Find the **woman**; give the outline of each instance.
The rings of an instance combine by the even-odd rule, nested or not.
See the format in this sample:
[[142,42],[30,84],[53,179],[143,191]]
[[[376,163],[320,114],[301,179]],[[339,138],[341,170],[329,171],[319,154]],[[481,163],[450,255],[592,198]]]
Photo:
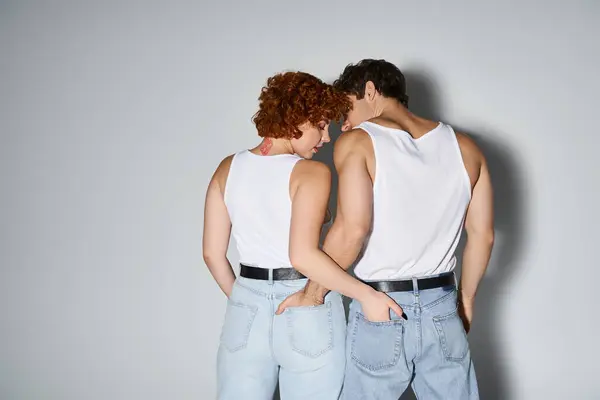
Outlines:
[[[310,160],[323,144],[330,141],[328,130],[330,120],[340,119],[351,108],[347,97],[312,75],[299,72],[288,72],[270,77],[259,98],[259,110],[253,118],[262,141],[257,147],[227,157],[220,163],[208,187],[205,208],[203,245],[204,259],[214,278],[229,299],[218,354],[218,400],[271,400],[279,380],[281,400],[304,399],[337,400],[342,386],[345,362],[345,315],[340,293],[356,299],[362,303],[366,316],[369,310],[393,309],[398,313],[403,312],[390,298],[351,277],[319,249],[319,238],[326,211],[330,189],[330,170],[324,164]],[[299,307],[290,307],[280,314],[276,314],[279,304],[288,296],[303,289],[308,278],[331,290],[324,299],[304,297]],[[226,255],[231,232],[235,239],[240,257],[240,276],[236,278]]]

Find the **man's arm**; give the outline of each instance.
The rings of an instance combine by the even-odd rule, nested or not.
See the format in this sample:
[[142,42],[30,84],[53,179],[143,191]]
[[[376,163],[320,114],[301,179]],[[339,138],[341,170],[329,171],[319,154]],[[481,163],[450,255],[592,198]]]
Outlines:
[[462,271],[460,283],[460,293],[463,301],[473,301],[477,292],[478,286],[487,268],[489,262],[494,241],[493,190],[487,164],[484,159],[481,166],[479,178],[473,190],[472,198],[467,211],[465,225],[467,236],[467,240],[463,255]]
[[227,209],[223,197],[224,187],[231,163],[232,155],[223,160],[215,172],[208,187],[206,197],[204,213],[203,252],[203,257],[206,264],[217,283],[223,292],[229,297],[235,280],[235,275],[228,259],[226,255],[229,244],[231,228],[231,223]]
[[[338,175],[338,188],[337,211],[334,221],[325,238],[323,250],[341,267],[346,271],[357,258],[361,250],[372,223],[373,191],[373,183],[369,172],[366,155],[368,151],[372,151],[372,143],[365,131],[359,129],[342,134],[336,142],[334,150],[334,162]],[[322,299],[329,290],[313,282],[308,281],[305,291],[310,298]]]
[[368,169],[365,144],[372,146],[370,139],[364,131],[359,129],[342,134],[335,145],[334,162],[338,176],[338,190],[337,211],[335,219],[324,241],[323,250],[340,265],[343,269],[347,270],[357,258],[362,248],[365,239],[371,227],[373,210],[373,183]]
[[316,280],[350,297],[356,298],[370,292],[367,287],[348,275],[326,254],[318,246],[320,229],[323,222],[330,191],[331,173],[325,165],[314,161],[300,161],[294,169],[301,183],[292,197],[292,215],[290,231],[290,259],[295,269],[312,279]]
[[[467,242],[463,253],[462,270],[459,288],[459,309],[467,334],[470,330],[474,308],[474,301],[479,284],[488,266],[494,241],[493,193],[491,180],[486,160],[480,150],[472,140],[464,136],[460,136],[461,148],[467,155],[467,166],[470,176],[477,177],[473,188],[472,197],[466,214],[465,227],[467,235]],[[478,169],[473,168],[473,159],[477,160]]]

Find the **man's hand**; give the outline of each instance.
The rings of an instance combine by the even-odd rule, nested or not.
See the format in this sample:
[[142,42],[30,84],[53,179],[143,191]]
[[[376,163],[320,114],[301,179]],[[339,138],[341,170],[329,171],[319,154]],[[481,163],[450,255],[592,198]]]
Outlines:
[[407,318],[402,309],[394,300],[384,293],[372,290],[366,298],[360,300],[364,316],[371,322],[381,322],[390,321],[390,309],[396,313],[400,317],[407,319]]
[[465,331],[468,334],[470,330],[473,315],[474,303],[474,299],[464,298],[461,295],[458,302],[458,312],[461,319],[463,323]]
[[324,305],[324,298],[308,294],[305,290],[301,290],[285,298],[280,304],[276,312],[276,316],[282,314],[287,308],[292,307],[306,307]]

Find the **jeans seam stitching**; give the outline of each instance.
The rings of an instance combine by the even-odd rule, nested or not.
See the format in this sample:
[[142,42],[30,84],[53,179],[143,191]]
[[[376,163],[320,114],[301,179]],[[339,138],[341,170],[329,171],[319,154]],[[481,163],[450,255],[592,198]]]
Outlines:
[[245,285],[237,280],[236,279],[236,284],[240,287],[253,293],[264,297],[268,297],[268,294],[252,288]]
[[[360,366],[368,370],[373,372],[391,368],[397,365],[402,354],[402,350],[401,341],[404,337],[404,326],[401,322],[389,321],[393,324],[386,324],[374,323],[367,320],[362,313],[356,311],[354,325],[352,333],[351,350],[351,359]],[[355,354],[354,348],[355,350],[356,335],[360,318],[364,319],[365,321],[378,326],[391,326],[397,329],[400,326],[402,335],[397,335],[394,342],[394,357],[392,361],[382,365],[375,366],[369,365],[361,361]]]
[[240,345],[233,347],[229,346],[224,340],[222,340],[224,347],[231,352],[236,352],[243,349],[247,347],[249,336],[257,311],[257,307],[230,300],[231,305],[239,308],[246,309],[250,311],[250,317],[244,331],[242,343]]
[[451,297],[454,293],[455,295],[456,290],[455,289],[450,292],[428,304],[421,307],[423,309],[429,309],[439,304],[444,301],[449,297]]
[[441,322],[446,320],[453,316],[453,315],[457,315],[457,309],[442,316],[437,317],[433,317],[433,322],[436,329],[441,346],[444,357],[447,361],[455,362],[459,362],[464,360],[467,355],[469,350],[468,345],[462,356],[458,357],[453,357],[448,350],[448,346],[445,332]]

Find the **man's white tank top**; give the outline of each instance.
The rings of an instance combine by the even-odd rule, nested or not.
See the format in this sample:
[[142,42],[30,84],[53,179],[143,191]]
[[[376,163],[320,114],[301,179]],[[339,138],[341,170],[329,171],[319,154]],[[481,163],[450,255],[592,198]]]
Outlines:
[[232,224],[232,232],[242,264],[271,269],[292,267],[289,257],[289,237],[291,218],[290,177],[295,164],[302,159],[298,156],[285,154],[270,156],[257,155],[246,150],[235,154],[232,161],[224,193],[224,199]]
[[354,270],[357,277],[366,280],[402,279],[429,276],[451,271],[456,267],[455,251],[459,242],[466,212],[471,196],[470,180],[462,159],[460,148],[454,130],[448,125],[441,123],[434,129],[418,139],[414,139],[409,133],[402,130],[389,128],[368,121],[357,126],[368,133],[373,143],[376,167],[373,189],[374,197],[372,229],[365,245],[364,251]]

